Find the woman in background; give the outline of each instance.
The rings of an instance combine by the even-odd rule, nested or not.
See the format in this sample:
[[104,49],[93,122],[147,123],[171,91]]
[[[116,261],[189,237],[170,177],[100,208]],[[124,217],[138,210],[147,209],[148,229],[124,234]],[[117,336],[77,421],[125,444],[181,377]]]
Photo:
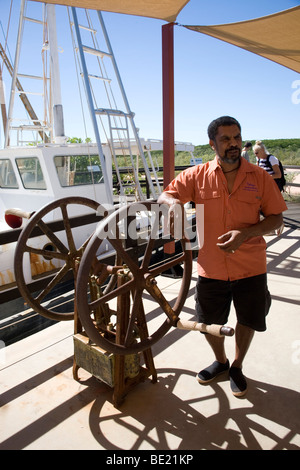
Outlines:
[[256,141],[255,145],[253,147],[253,151],[256,156],[257,164],[261,167],[265,169],[273,178],[277,182],[281,177],[281,171],[279,165],[279,160],[275,156],[270,154],[267,150],[264,144],[260,141]]

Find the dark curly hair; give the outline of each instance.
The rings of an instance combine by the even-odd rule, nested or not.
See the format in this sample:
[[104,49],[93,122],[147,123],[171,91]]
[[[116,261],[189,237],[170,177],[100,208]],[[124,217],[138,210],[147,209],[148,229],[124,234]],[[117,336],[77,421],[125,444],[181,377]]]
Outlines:
[[215,137],[220,126],[228,126],[237,125],[240,131],[241,131],[241,126],[238,121],[234,118],[229,116],[221,116],[210,123],[207,130],[209,139],[213,141],[215,141]]

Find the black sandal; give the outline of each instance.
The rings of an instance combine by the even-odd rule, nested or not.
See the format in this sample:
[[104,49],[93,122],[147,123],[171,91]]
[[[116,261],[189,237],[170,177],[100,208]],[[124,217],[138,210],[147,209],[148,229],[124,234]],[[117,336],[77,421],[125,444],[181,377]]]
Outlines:
[[233,395],[237,397],[241,397],[245,395],[247,391],[247,382],[243,374],[241,369],[236,367],[231,367],[229,371],[230,383],[231,388]]
[[208,383],[215,379],[216,377],[225,372],[229,370],[229,361],[227,360],[225,364],[221,363],[217,361],[214,362],[209,366],[198,373],[196,377],[199,383],[203,384]]

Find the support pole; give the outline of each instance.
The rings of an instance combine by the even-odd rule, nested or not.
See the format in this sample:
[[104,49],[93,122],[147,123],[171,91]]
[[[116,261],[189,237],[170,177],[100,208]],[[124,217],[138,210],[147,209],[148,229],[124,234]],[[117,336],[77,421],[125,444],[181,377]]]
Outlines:
[[169,23],[162,26],[162,73],[163,111],[163,155],[164,177],[163,182],[165,187],[173,180],[175,175],[174,130],[174,46],[173,35],[174,23]]
[[[162,82],[163,104],[163,169],[163,184],[164,188],[174,179],[175,173],[175,159],[174,118],[174,23],[169,23],[162,26]],[[175,245],[173,241],[164,246],[164,251],[165,255],[172,255],[175,251]]]

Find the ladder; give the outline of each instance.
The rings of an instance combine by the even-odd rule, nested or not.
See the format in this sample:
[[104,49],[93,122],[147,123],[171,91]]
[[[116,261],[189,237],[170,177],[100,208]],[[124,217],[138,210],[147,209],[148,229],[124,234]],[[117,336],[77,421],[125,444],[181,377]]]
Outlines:
[[[9,105],[5,133],[5,147],[15,144],[12,138],[13,131],[16,133],[16,145],[21,145],[36,142],[40,139],[46,143],[52,140],[52,131],[51,118],[47,118],[48,113],[44,113],[44,120],[38,118],[29,99],[29,95],[41,98],[41,106],[45,111],[45,101],[48,94],[47,89],[49,82],[49,78],[44,78],[44,75],[34,75],[30,73],[21,73],[19,69],[20,67],[20,57],[22,40],[26,23],[34,23],[42,26],[43,32],[45,29],[45,20],[27,17],[25,13],[26,4],[25,0],[21,0],[19,26],[14,65],[11,65],[2,47],[0,52],[6,66],[12,78]],[[15,118],[14,106],[15,108],[15,98],[18,93],[27,113],[25,117],[21,115]],[[42,81],[43,85],[40,90],[37,90],[37,81]],[[21,80],[26,81],[26,90],[21,84]],[[29,138],[27,136],[29,131]]]
[[[103,19],[100,11],[92,12],[71,7],[72,19],[70,14],[70,25],[74,32],[74,47],[79,59],[84,86],[88,101],[89,110],[98,147],[102,147],[101,129],[109,146],[118,181],[119,196],[128,196],[128,191],[134,194],[136,200],[146,200],[139,179],[139,159],[140,159],[144,175],[152,198],[156,200],[161,191],[157,183],[158,182],[153,165],[148,165],[134,121],[134,116],[129,105]],[[107,95],[98,99],[96,87],[91,85],[95,82],[103,82],[103,92]],[[116,96],[113,90],[112,81],[118,88],[119,103],[116,103]],[[95,18],[91,20],[91,13],[96,15],[98,30],[94,28]],[[102,38],[101,49],[99,45],[99,34]],[[113,76],[114,80],[108,74],[108,69]],[[81,16],[79,23],[78,12]],[[103,105],[104,101],[108,105]]]

